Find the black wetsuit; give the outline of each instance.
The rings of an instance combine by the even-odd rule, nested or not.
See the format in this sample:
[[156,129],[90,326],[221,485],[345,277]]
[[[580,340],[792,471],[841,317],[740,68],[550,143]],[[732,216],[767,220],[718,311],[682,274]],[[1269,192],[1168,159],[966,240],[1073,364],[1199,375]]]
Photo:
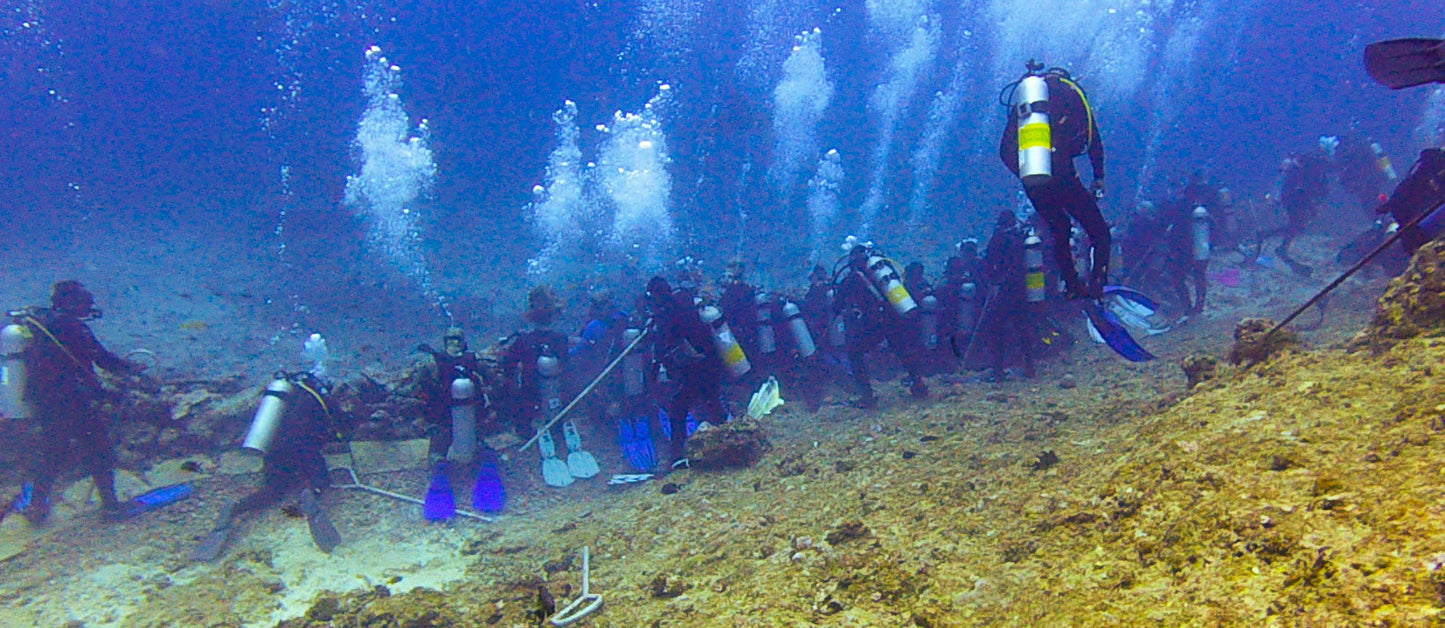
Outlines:
[[115,461],[108,432],[107,420],[96,407],[103,391],[94,369],[98,367],[108,372],[127,374],[137,371],[133,365],[104,348],[83,321],[73,315],[50,309],[32,308],[17,320],[30,327],[33,337],[24,356],[28,371],[24,394],[27,401],[33,405],[40,427],[40,440],[31,469],[35,502],[45,509],[56,479],[67,470],[72,453],[79,453],[79,463],[93,478],[104,506],[114,508],[117,503],[113,473]]
[[465,378],[471,380],[475,388],[475,396],[468,402],[475,405],[479,431],[482,423],[488,414],[490,404],[486,394],[484,370],[476,353],[468,351],[458,356],[453,356],[441,351],[435,351],[431,353],[434,363],[434,371],[426,381],[424,387],[427,417],[427,431],[429,439],[429,456],[434,463],[446,458],[453,442],[453,424],[451,410],[458,402],[453,399],[451,389],[456,379]]
[[283,414],[269,450],[264,454],[262,484],[258,489],[223,510],[209,535],[204,539],[195,556],[198,560],[209,561],[217,558],[228,540],[237,517],[246,513],[266,508],[299,491],[302,495],[302,510],[312,524],[313,540],[327,553],[340,541],[329,521],[320,527],[315,521],[326,518],[318,503],[319,495],[330,486],[328,466],[323,453],[324,445],[337,437],[329,386],[311,374],[288,375],[293,390],[285,396]]
[[[1097,199],[1081,182],[1073,161],[1076,157],[1087,154],[1096,184],[1104,180],[1104,148],[1097,126],[1082,93],[1074,84],[1055,73],[1045,75],[1050,97],[1048,104],[1052,142],[1052,175],[1048,182],[1024,188],[1035,209],[1046,224],[1052,239],[1052,252],[1059,271],[1070,293],[1076,295],[1085,293],[1076,270],[1070,242],[1071,218],[1079,223],[1087,234],[1092,258],[1090,291],[1097,294],[1107,279],[1111,242],[1109,227],[1098,207]],[[1014,175],[1019,175],[1018,150],[1018,121],[1011,111],[1000,144],[1000,158]]]
[[835,311],[844,318],[847,355],[854,382],[860,396],[857,405],[870,407],[876,404],[867,354],[885,339],[909,375],[911,392],[918,397],[927,396],[927,387],[923,378],[924,370],[921,358],[922,349],[914,323],[900,315],[868,278],[867,257],[853,254],[835,284]]
[[565,334],[545,327],[539,327],[518,333],[506,349],[499,364],[510,399],[508,404],[514,413],[513,419],[517,434],[525,437],[560,411],[565,399],[543,400],[538,369],[538,358],[545,356],[559,359],[559,368],[566,372],[567,354],[569,343]]
[[1443,231],[1439,212],[1423,221],[1416,227],[1405,227],[1423,213],[1438,207],[1445,198],[1445,149],[1431,148],[1422,151],[1415,164],[1386,202],[1377,209],[1379,213],[1390,213],[1402,228],[1401,243],[1407,253],[1413,255],[1418,248],[1436,237]]
[[999,227],[989,241],[984,259],[984,276],[990,296],[988,306],[980,325],[981,342],[993,365],[995,378],[1003,378],[1012,354],[1016,352],[1025,377],[1034,377],[1034,350],[1039,336],[1035,316],[1028,301],[1025,274],[1024,243],[1027,234],[1017,226]]
[[1286,224],[1261,235],[1261,239],[1282,235],[1282,239],[1275,253],[1296,273],[1306,275],[1311,274],[1311,268],[1293,259],[1289,253],[1289,246],[1292,240],[1302,234],[1318,214],[1321,204],[1328,192],[1328,162],[1317,151],[1287,159],[1282,168],[1282,181],[1280,195],[1280,204],[1286,216]]
[[720,397],[725,368],[714,343],[711,331],[700,317],[693,303],[692,294],[686,290],[670,291],[666,294],[650,296],[649,304],[653,311],[653,330],[649,335],[656,365],[665,371],[671,387],[670,397],[662,404],[668,416],[673,437],[669,454],[674,462],[685,457],[687,413],[695,409],[698,422],[709,421],[717,425],[727,420],[728,413]]
[[[1192,202],[1187,196],[1162,203],[1160,213],[1167,223],[1166,232],[1167,253],[1164,270],[1171,286],[1176,305],[1187,315],[1197,315],[1203,311],[1208,288],[1207,273],[1208,259],[1198,261],[1194,257],[1194,225],[1193,209],[1204,204]],[[1190,284],[1194,285],[1191,299]]]

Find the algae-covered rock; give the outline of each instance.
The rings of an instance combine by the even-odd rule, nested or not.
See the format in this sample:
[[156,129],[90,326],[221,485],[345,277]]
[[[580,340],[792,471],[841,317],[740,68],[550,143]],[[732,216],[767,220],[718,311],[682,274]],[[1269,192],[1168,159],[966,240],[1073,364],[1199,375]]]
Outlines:
[[1440,333],[1445,327],[1445,273],[1441,270],[1445,261],[1445,242],[1437,240],[1429,243],[1419,249],[1405,272],[1391,282],[1385,294],[1379,299],[1373,320],[1356,340],[1356,344],[1370,346],[1390,341]]
[[749,467],[757,463],[769,449],[770,445],[760,424],[751,418],[728,422],[720,426],[705,426],[693,434],[687,441],[687,453],[692,467],[703,470]]
[[1186,388],[1191,389],[1204,382],[1215,378],[1219,360],[1211,356],[1203,355],[1192,355],[1184,358],[1181,362],[1181,367],[1186,377]]
[[1275,322],[1266,318],[1245,318],[1236,325],[1234,332],[1235,343],[1229,352],[1229,359],[1232,364],[1254,364],[1265,360],[1284,350],[1296,350],[1300,348],[1300,339],[1296,334],[1286,329],[1281,329],[1272,334],[1268,333],[1275,327]]

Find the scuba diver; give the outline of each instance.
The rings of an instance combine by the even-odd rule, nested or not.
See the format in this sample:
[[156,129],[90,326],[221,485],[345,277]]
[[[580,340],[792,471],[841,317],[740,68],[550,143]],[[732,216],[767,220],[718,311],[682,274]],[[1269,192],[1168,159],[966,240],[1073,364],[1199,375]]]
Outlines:
[[455,512],[450,476],[454,468],[473,465],[480,461],[478,479],[473,491],[473,507],[484,512],[499,512],[505,499],[505,493],[496,474],[496,453],[490,450],[480,437],[491,410],[490,401],[485,391],[488,383],[487,371],[480,356],[470,350],[463,329],[451,326],[444,332],[441,351],[423,343],[417,349],[431,356],[431,364],[420,370],[424,378],[421,384],[429,443],[428,464],[432,471],[432,479],[424,504],[424,516],[431,521],[449,519]]
[[871,382],[868,353],[885,340],[908,372],[907,382],[910,393],[916,398],[926,398],[929,392],[924,376],[919,339],[912,317],[918,306],[904,287],[892,263],[870,242],[862,242],[850,235],[843,245],[844,253],[834,274],[835,295],[834,312],[843,317],[847,354],[858,396],[852,403],[856,408],[873,408],[877,402]]
[[977,329],[981,303],[979,283],[982,273],[982,261],[979,256],[977,240],[971,238],[960,242],[955,247],[957,255],[950,257],[946,262],[942,281],[937,290],[940,305],[939,312],[939,333],[941,338],[947,338],[954,347],[953,354],[962,362],[962,356],[956,345],[968,342]]
[[903,285],[919,305],[918,316],[911,323],[918,335],[920,346],[920,360],[926,369],[926,374],[935,374],[944,371],[943,363],[946,343],[941,328],[941,304],[932,284],[925,278],[925,268],[921,261],[912,261],[904,267]]
[[[418,350],[430,356],[432,363],[425,371],[422,392],[426,407],[427,430],[429,442],[429,463],[434,467],[450,461],[467,464],[474,460],[478,444],[479,422],[486,420],[490,409],[490,401],[485,391],[487,384],[486,370],[478,354],[470,351],[464,332],[460,327],[450,327],[444,332],[441,351],[426,344],[419,345]],[[470,409],[463,412],[459,408]]]
[[[1065,70],[1056,67],[1045,71],[1043,65],[1029,60],[1025,76],[1004,89],[1013,101],[1000,144],[1000,160],[1023,182],[1025,191],[1052,238],[1053,256],[1065,285],[1065,297],[1071,300],[1083,298],[1100,299],[1107,281],[1111,247],[1110,228],[1099,209],[1098,202],[1104,195],[1104,148],[1094,115],[1084,92]],[[1082,226],[1087,235],[1090,253],[1088,282],[1079,279],[1071,249],[1071,218]],[[1090,190],[1084,188],[1074,164],[1075,157],[1088,155],[1093,177]]]
[[667,380],[673,388],[663,405],[669,422],[671,437],[668,462],[662,469],[663,473],[687,466],[686,442],[689,435],[687,427],[689,412],[697,411],[697,419],[719,424],[728,420],[729,414],[722,401],[721,394],[725,365],[713,333],[700,315],[691,292],[684,289],[675,290],[663,277],[654,277],[647,283],[646,302],[652,316],[652,330],[649,335],[657,380]]
[[48,521],[55,480],[65,473],[74,453],[93,479],[102,504],[102,518],[113,522],[133,514],[117,498],[114,479],[115,460],[108,432],[108,418],[98,410],[103,390],[94,368],[120,375],[137,375],[144,370],[144,365],[116,356],[101,345],[85,322],[101,317],[91,293],[77,280],[63,280],[53,285],[50,308],[32,307],[11,313],[15,323],[30,337],[22,354],[26,369],[22,399],[32,407],[39,424],[39,441],[29,473],[30,497],[21,514],[36,526]]
[[[558,415],[565,402],[562,391],[563,377],[569,370],[569,340],[565,334],[551,327],[561,309],[549,288],[539,285],[528,294],[528,310],[523,314],[528,327],[510,338],[498,363],[514,415],[513,420],[517,435],[525,437],[537,431]],[[562,487],[570,485],[575,478],[590,478],[598,473],[597,465],[592,455],[581,448],[580,435],[574,422],[566,421],[561,427],[565,442],[569,448],[568,462],[564,464],[557,456],[555,440],[549,427],[538,436],[538,447],[542,458],[544,479],[549,486]]]
[[1019,223],[1012,211],[1004,210],[998,214],[994,234],[989,240],[984,258],[983,275],[989,297],[979,325],[982,344],[991,358],[993,367],[989,381],[1004,382],[1008,375],[1010,347],[1017,348],[1022,378],[1031,379],[1035,376],[1035,345],[1038,341],[1039,333],[1036,317],[1028,297],[1026,277],[1025,244],[1028,235]]
[[299,491],[300,510],[306,517],[313,542],[324,552],[329,553],[341,543],[341,537],[320,502],[323,492],[330,487],[328,468],[323,452],[324,444],[341,435],[336,427],[350,423],[338,417],[327,382],[310,372],[292,373],[280,372],[267,388],[244,441],[243,449],[260,452],[263,456],[263,476],[261,485],[257,490],[223,509],[214,526],[197,547],[193,555],[196,561],[209,562],[218,558],[230,540],[238,517],[274,504]]
[[[727,263],[721,287],[721,293],[716,304],[721,311],[736,339],[749,359],[761,367],[761,360],[768,360],[776,354],[776,338],[773,338],[769,347],[764,347],[758,332],[762,329],[760,316],[763,312],[758,301],[759,291],[745,280],[747,263],[739,258],[734,258]],[[768,349],[765,356],[764,348]]]
[[[1438,212],[1445,199],[1445,149],[1434,147],[1423,150],[1408,173],[1377,212],[1391,214],[1398,226],[1400,240],[1405,251],[1412,256],[1417,249],[1440,235],[1445,229]],[[1445,40],[1425,38],[1404,38],[1371,43],[1365,48],[1364,61],[1368,73],[1378,82],[1394,90],[1431,83],[1445,83]]]
[[[1330,165],[1323,148],[1318,151],[1290,155],[1281,163],[1281,183],[1278,201],[1286,217],[1285,224],[1275,229],[1262,233],[1259,237],[1261,244],[1268,238],[1279,236],[1282,240],[1275,250],[1277,255],[1294,273],[1306,277],[1312,276],[1312,268],[1293,259],[1289,253],[1289,246],[1293,239],[1301,236],[1319,212],[1321,204],[1328,193],[1328,174]],[[1322,147],[1328,144],[1322,137]]]

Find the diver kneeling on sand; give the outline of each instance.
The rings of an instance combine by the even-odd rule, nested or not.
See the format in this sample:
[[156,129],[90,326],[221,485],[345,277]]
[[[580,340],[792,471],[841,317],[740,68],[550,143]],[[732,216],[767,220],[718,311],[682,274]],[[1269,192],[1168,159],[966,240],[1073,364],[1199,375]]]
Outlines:
[[313,541],[322,551],[330,553],[342,539],[319,502],[322,491],[329,487],[328,467],[322,452],[324,444],[338,435],[334,421],[339,418],[339,410],[332,410],[329,385],[311,373],[281,373],[268,386],[242,448],[263,453],[263,482],[259,489],[223,510],[215,525],[196,550],[194,556],[197,561],[211,561],[219,557],[231,536],[236,517],[269,506],[300,489],[300,507],[307,519]]

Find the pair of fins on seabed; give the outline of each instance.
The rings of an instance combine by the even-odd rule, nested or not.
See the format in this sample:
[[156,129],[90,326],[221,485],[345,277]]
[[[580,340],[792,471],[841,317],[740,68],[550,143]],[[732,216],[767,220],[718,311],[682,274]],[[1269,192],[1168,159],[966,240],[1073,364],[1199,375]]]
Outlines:
[[1130,324],[1150,335],[1167,332],[1169,328],[1155,325],[1147,319],[1160,309],[1158,304],[1136,290],[1121,286],[1105,286],[1104,291],[1105,299],[1084,301],[1082,308],[1087,318],[1091,336],[1097,341],[1105,344],[1122,357],[1132,362],[1145,362],[1157,359],[1154,355],[1142,347],[1127,330]]
[[[481,458],[478,464],[478,471],[472,497],[472,505],[475,510],[490,514],[500,513],[505,507],[506,493],[501,474],[497,454],[488,448],[479,454]],[[430,521],[448,521],[456,515],[456,506],[447,463],[440,463],[435,470],[423,504],[423,517]]]

